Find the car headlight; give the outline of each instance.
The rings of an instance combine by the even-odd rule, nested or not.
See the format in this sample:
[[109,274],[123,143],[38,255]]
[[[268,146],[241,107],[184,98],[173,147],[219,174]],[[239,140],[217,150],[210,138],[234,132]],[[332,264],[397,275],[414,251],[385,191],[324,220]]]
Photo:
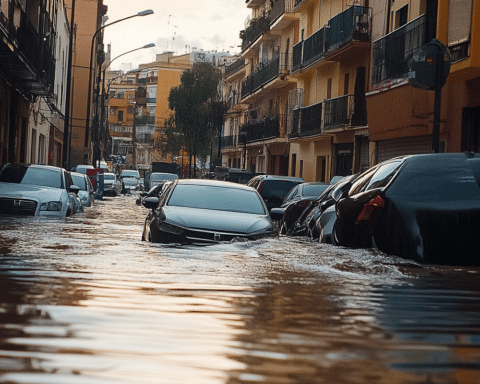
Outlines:
[[160,220],[158,226],[161,231],[170,233],[178,235],[182,234],[184,231],[184,229],[175,225],[174,225],[161,221]]
[[61,211],[63,204],[61,201],[51,201],[53,202],[43,203],[42,203],[40,207],[40,211]]

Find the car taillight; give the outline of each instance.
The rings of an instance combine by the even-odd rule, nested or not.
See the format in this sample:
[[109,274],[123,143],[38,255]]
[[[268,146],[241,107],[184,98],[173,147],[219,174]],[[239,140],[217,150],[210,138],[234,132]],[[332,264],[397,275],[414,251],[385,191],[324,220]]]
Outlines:
[[261,192],[264,182],[262,181],[259,186],[258,188],[258,192],[261,193]]
[[371,220],[372,216],[377,215],[380,211],[380,209],[384,207],[385,203],[384,199],[380,196],[376,196],[376,197],[372,199],[367,203],[364,206],[361,212],[357,218],[357,222],[367,222]]

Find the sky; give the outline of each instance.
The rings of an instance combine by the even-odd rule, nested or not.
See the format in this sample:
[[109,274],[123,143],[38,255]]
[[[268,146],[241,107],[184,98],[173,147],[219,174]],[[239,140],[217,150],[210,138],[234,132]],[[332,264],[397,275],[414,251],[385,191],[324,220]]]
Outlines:
[[[228,51],[232,53],[239,53],[241,41],[238,33],[245,28],[244,24],[247,16],[251,14],[251,9],[247,8],[244,0],[171,0],[167,1],[159,0],[104,0],[104,4],[108,6],[107,19],[107,24],[149,9],[153,10],[154,14],[141,17],[134,17],[115,24],[104,29],[104,37],[105,51],[107,43],[111,45],[112,70],[122,70],[126,71],[137,69],[138,65],[155,61],[155,55],[167,51],[174,51],[176,55],[183,54],[189,52],[195,48],[207,51]],[[151,48],[147,48],[122,55],[124,53],[152,43],[157,46]]]

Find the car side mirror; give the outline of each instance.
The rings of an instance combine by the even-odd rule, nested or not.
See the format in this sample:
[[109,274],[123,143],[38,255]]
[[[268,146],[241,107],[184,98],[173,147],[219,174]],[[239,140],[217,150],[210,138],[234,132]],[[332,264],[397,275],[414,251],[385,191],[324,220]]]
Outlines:
[[142,200],[142,205],[147,208],[153,210],[157,208],[159,204],[159,200],[158,197],[147,197]]
[[80,188],[79,187],[75,185],[71,185],[69,189],[69,192],[72,192],[78,195],[78,193],[80,190]]
[[284,214],[284,209],[282,208],[272,208],[270,212],[270,216],[273,221],[279,221],[283,218]]

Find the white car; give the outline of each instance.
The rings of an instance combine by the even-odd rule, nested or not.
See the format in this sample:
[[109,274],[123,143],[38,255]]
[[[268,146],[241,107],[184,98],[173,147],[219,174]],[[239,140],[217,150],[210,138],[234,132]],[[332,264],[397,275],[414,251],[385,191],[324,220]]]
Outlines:
[[94,191],[89,177],[82,173],[70,172],[74,185],[78,186],[80,189],[78,193],[78,196],[81,202],[84,207],[89,207],[93,205],[94,199]]
[[0,213],[14,215],[43,216],[65,217],[73,215],[77,210],[76,201],[78,198],[79,187],[75,185],[69,172],[62,168],[52,166],[33,164],[12,163],[4,165],[0,171]]
[[119,177],[120,179],[127,178],[136,178],[137,180],[140,179],[140,175],[138,170],[132,170],[124,169],[126,170],[122,170]]

